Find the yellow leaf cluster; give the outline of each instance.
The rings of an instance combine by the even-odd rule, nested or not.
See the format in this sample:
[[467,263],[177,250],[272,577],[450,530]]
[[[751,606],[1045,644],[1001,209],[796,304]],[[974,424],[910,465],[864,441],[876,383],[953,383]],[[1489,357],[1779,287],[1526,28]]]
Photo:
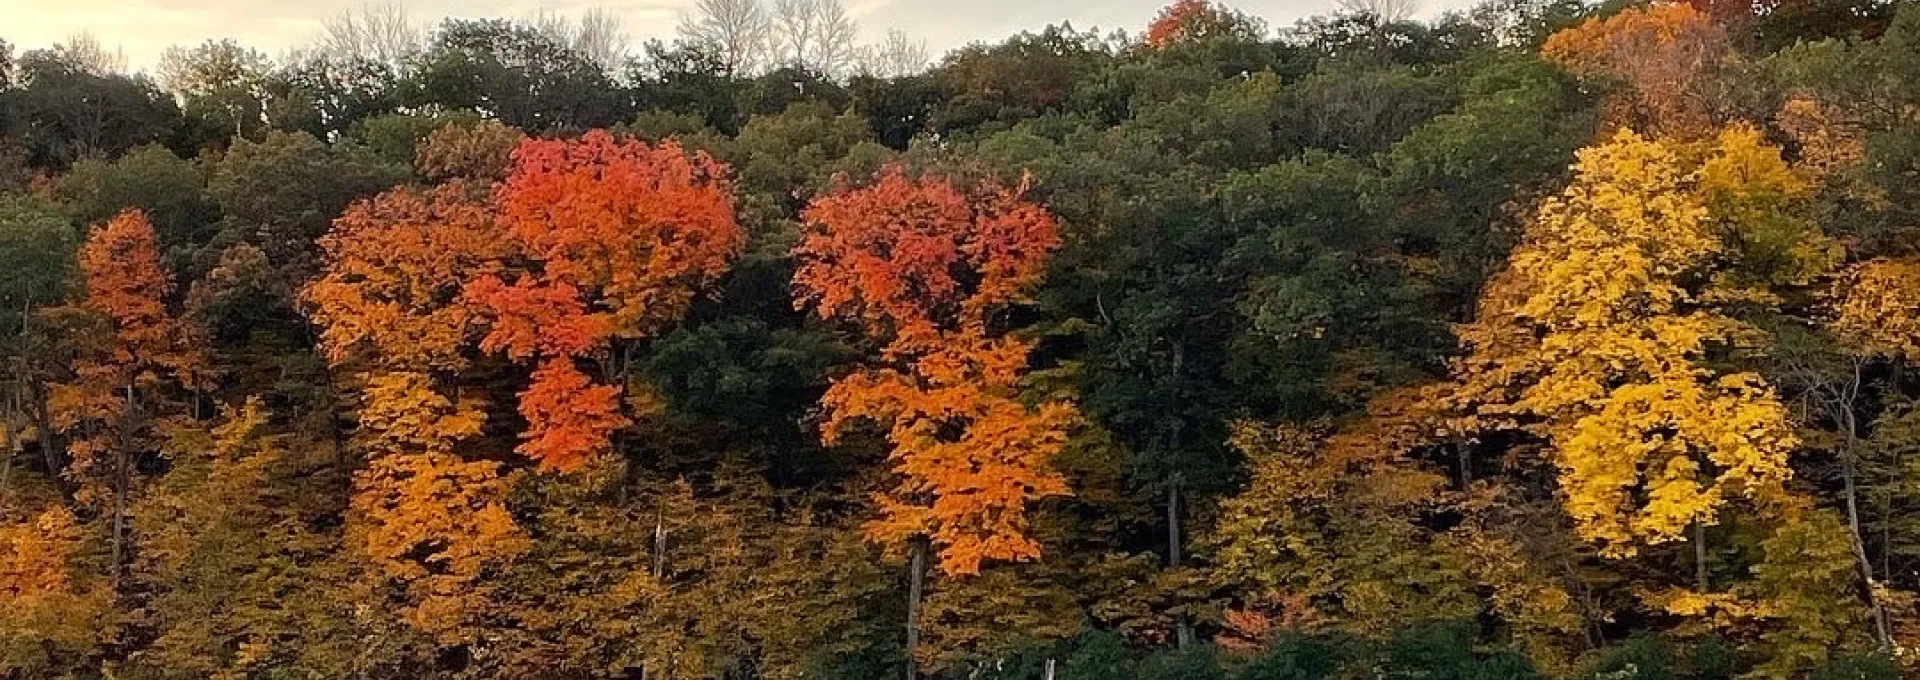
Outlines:
[[1710,352],[1747,343],[1754,333],[1711,303],[1718,299],[1753,299],[1700,288],[1746,253],[1729,244],[1725,235],[1767,221],[1784,202],[1805,194],[1807,187],[1751,129],[1724,130],[1705,150],[1665,143],[1622,131],[1608,143],[1581,151],[1570,187],[1541,206],[1522,243],[1484,297],[1476,321],[1460,330],[1470,354],[1458,363],[1459,384],[1445,397],[1467,428],[1525,426],[1549,440],[1565,506],[1578,534],[1614,557],[1632,555],[1641,545],[1677,540],[1691,523],[1713,524],[1719,507],[1731,497],[1774,498],[1790,473],[1786,459],[1797,443],[1786,410],[1758,374],[1714,371],[1705,362]]
[[356,475],[357,491],[350,505],[350,539],[381,571],[381,575],[403,587],[409,598],[402,615],[415,627],[449,642],[460,640],[469,614],[486,600],[479,587],[486,568],[507,561],[526,549],[527,542],[503,504],[509,486],[499,477],[496,463],[463,460],[443,452],[381,456]]
[[1911,259],[1877,258],[1856,264],[1838,280],[1834,293],[1835,317],[1829,327],[1844,341],[1865,352],[1898,356],[1908,361],[1920,360],[1920,262]]

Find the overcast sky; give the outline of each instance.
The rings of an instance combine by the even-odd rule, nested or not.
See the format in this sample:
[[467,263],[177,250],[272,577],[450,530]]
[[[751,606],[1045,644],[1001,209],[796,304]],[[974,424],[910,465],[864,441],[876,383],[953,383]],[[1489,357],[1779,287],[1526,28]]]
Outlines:
[[[321,21],[349,7],[359,7],[362,0],[0,0],[0,35],[21,50],[45,47],[82,31],[93,33],[107,49],[121,49],[133,69],[151,69],[167,46],[196,44],[211,38],[232,38],[272,55],[313,42],[321,32]],[[1016,32],[1066,20],[1078,28],[1125,29],[1137,33],[1167,0],[845,0],[867,42],[896,27],[926,41],[935,55],[976,40],[996,41]],[[672,37],[679,15],[693,5],[694,0],[406,0],[405,5],[415,22],[435,22],[444,17],[478,18],[483,17],[529,18],[544,10],[575,16],[588,8],[601,7],[621,17],[635,44],[649,38]],[[1299,18],[1327,12],[1338,0],[1246,0],[1231,4],[1281,27]],[[1472,4],[1470,0],[1424,0],[1422,16]]]

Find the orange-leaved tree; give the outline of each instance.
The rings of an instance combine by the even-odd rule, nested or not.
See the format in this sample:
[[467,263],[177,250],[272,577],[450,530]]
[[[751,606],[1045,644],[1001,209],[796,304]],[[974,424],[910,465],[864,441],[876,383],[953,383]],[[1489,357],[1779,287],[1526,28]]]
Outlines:
[[821,317],[852,321],[868,341],[881,345],[877,364],[837,380],[822,399],[828,413],[823,440],[834,444],[858,420],[885,425],[899,486],[878,499],[883,514],[864,530],[869,539],[894,547],[921,537],[938,547],[942,570],[951,574],[975,574],[984,561],[1038,558],[1041,546],[1028,536],[1027,503],[1069,492],[1064,478],[1049,466],[1079,416],[1073,406],[1063,401],[1021,402],[1019,393],[1030,345],[1005,333],[1005,312],[1040,281],[1048,253],[1060,244],[1054,218],[1021,196],[1021,191],[986,182],[963,188],[938,175],[911,176],[897,165],[886,169],[866,188],[840,187],[812,202],[803,215],[810,229],[795,251],[801,262],[794,280],[798,305],[814,307]]
[[1231,37],[1249,40],[1258,40],[1264,36],[1265,26],[1257,19],[1206,0],[1178,0],[1163,9],[1148,27],[1144,39],[1146,46],[1154,48],[1163,48],[1181,42],[1221,37]]
[[416,628],[448,643],[466,638],[474,611],[489,602],[483,572],[525,550],[525,540],[505,508],[506,486],[494,461],[470,459],[463,451],[479,435],[485,417],[478,407],[445,393],[468,363],[476,315],[461,300],[462,287],[480,270],[509,252],[478,188],[455,183],[428,190],[398,188],[350,207],[321,241],[325,268],[303,292],[310,318],[321,328],[321,347],[329,362],[352,373],[361,387],[356,444],[368,461],[356,477],[348,524],[348,542],[374,567],[378,590],[404,592],[399,613]]
[[1605,123],[1610,126],[1625,126],[1662,135],[1702,137],[1715,133],[1724,107],[1717,77],[1731,52],[1726,29],[1690,5],[1670,2],[1659,2],[1625,10],[1605,19],[1594,18],[1551,35],[1541,48],[1542,55],[1581,77],[1618,81],[1623,90],[1605,100]]
[[126,509],[136,467],[142,457],[156,453],[160,447],[152,428],[154,420],[182,414],[166,407],[182,405],[184,393],[209,386],[208,362],[204,354],[204,335],[172,315],[165,302],[173,287],[170,275],[161,264],[156,233],[142,212],[129,209],[94,229],[79,252],[78,265],[83,281],[82,298],[68,310],[108,331],[98,335],[76,334],[69,379],[53,386],[50,402],[54,426],[74,438],[69,449],[73,457],[66,474],[81,482],[78,499],[84,502],[110,502],[111,507],[100,515],[110,519],[110,573],[117,584],[126,560]]
[[[466,284],[465,297],[491,321],[480,348],[538,364],[529,387],[520,396],[520,411],[529,423],[520,451],[549,469],[570,470],[611,449],[611,434],[628,423],[618,400],[628,367],[624,353],[610,351],[615,342],[632,342],[651,336],[684,315],[698,294],[716,280],[742,250],[747,236],[735,217],[728,167],[703,153],[686,151],[672,141],[655,146],[595,130],[576,140],[529,140],[516,147],[507,178],[494,195],[495,209],[505,239],[517,254]],[[616,384],[597,384],[577,363],[596,358]]]

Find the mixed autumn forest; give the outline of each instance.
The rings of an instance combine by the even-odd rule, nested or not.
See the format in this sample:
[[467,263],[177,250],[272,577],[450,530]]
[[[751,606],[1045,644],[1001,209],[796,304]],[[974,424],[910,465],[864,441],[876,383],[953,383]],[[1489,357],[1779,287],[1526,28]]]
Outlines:
[[0,678],[470,678],[1120,680],[1900,678],[1920,673],[1920,373],[1920,109],[1920,4],[1880,0],[1494,1],[1428,21],[1407,20],[1406,2],[1374,0],[1284,27],[1210,0],[1183,0],[1112,34],[1056,25],[932,58],[903,34],[859,50],[837,0],[702,0],[673,40],[624,49],[611,23],[448,20],[419,31],[391,11],[344,15],[322,47],[272,57],[231,39],[171,50],[153,75],[130,72],[94,40],[0,53]]

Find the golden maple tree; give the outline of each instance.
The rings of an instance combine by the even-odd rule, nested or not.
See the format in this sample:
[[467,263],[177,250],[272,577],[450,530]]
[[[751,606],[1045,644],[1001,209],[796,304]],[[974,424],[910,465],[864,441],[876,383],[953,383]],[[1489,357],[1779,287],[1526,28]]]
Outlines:
[[302,291],[329,362],[351,371],[360,389],[356,444],[368,461],[355,476],[347,530],[349,543],[373,566],[380,582],[396,584],[405,595],[400,615],[417,628],[448,642],[462,639],[468,620],[487,601],[482,571],[514,557],[525,548],[524,539],[505,509],[506,486],[496,462],[463,458],[461,450],[479,435],[485,416],[473,405],[447,396],[440,388],[467,365],[476,314],[461,301],[461,289],[486,264],[504,255],[502,240],[479,193],[471,185],[451,184],[428,190],[399,188],[351,206],[321,242],[325,263],[321,276]]
[[[1786,192],[1789,175],[1777,156],[1754,155],[1750,129],[1724,132],[1703,163],[1690,163],[1685,148],[1622,131],[1607,143],[1581,151],[1571,186],[1541,206],[1507,266],[1489,286],[1475,322],[1460,330],[1469,353],[1457,366],[1461,382],[1453,396],[1467,431],[1525,424],[1549,440],[1565,506],[1578,533],[1610,555],[1629,556],[1644,545],[1678,540],[1690,525],[1716,523],[1720,507],[1734,497],[1777,500],[1790,473],[1786,459],[1798,442],[1786,410],[1759,374],[1710,368],[1708,353],[1753,342],[1753,331],[1715,306],[1716,302],[1753,297],[1746,292],[1696,284],[1714,279],[1714,266],[1732,257],[1718,220],[1710,205],[1745,205],[1726,196],[1735,175],[1753,181],[1753,192]],[[1732,172],[1751,163],[1777,172]]]

